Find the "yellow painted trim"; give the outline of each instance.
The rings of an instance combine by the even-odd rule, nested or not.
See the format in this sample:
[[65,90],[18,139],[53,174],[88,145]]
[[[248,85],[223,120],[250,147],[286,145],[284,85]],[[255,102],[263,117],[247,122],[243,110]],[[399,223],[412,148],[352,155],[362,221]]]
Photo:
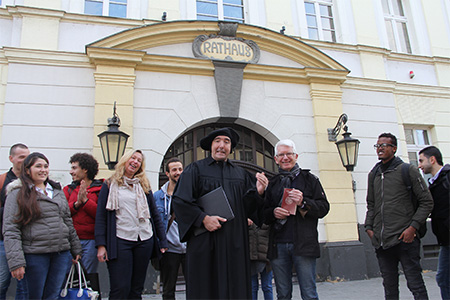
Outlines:
[[24,6],[16,5],[18,6],[7,6],[7,10],[10,15],[15,16],[23,17],[24,16],[30,16],[47,17],[51,17],[62,18],[64,15],[64,11],[59,10],[47,9],[43,9],[34,7]]
[[203,60],[191,58],[182,57],[178,57],[158,55],[149,55],[147,54],[144,58],[142,64],[137,66],[137,70],[142,71],[162,72],[167,73],[175,73],[182,74],[193,75],[214,76],[214,68],[213,63],[209,60]]
[[[94,47],[122,49],[137,50],[144,50],[149,48],[167,45],[185,43],[192,43],[195,38],[199,35],[217,34],[219,31],[218,23],[205,21],[173,21],[148,25],[123,31],[88,45],[87,48]],[[330,57],[319,50],[297,39],[287,36],[281,34],[271,30],[250,25],[240,24],[239,23],[236,36],[252,40],[257,43],[261,50],[267,51],[282,56],[306,66],[311,67],[325,69],[331,69],[349,72],[346,68]]]
[[423,85],[400,83],[394,81],[373,79],[367,78],[361,78],[353,77],[349,76],[345,82],[341,86],[341,88],[355,89],[373,91],[379,91],[398,94],[427,97],[442,98],[448,99],[450,94],[450,87],[437,86]]
[[92,64],[89,61],[85,54],[81,53],[65,52],[54,50],[45,50],[29,49],[9,47],[3,47],[4,57],[8,63],[14,63],[46,65],[56,66],[79,67],[84,67],[93,68]]

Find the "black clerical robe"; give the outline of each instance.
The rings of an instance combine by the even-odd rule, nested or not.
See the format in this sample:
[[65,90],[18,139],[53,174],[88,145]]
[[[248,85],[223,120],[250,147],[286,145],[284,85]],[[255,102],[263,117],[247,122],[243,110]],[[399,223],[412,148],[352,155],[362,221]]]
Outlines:
[[[218,163],[210,157],[196,162],[186,167],[179,179],[173,195],[173,207],[179,227],[181,241],[187,241],[186,268],[187,266],[186,279],[187,299],[251,299],[251,281],[248,236],[248,228],[247,217],[254,217],[253,213],[257,211],[263,200],[259,197],[255,187],[256,179],[250,173],[228,161]],[[224,223],[221,228],[213,232],[206,232],[196,236],[192,233],[196,227],[201,227],[205,214],[197,203],[197,199],[220,186],[223,188],[227,196],[235,216],[233,220]]]

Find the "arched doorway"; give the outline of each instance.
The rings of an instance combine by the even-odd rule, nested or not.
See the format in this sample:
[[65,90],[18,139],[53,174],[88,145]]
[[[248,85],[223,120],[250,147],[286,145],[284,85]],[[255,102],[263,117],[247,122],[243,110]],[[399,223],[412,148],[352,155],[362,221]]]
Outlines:
[[238,144],[229,158],[237,162],[237,164],[253,173],[264,171],[270,177],[274,175],[277,171],[277,167],[273,159],[274,155],[273,145],[263,137],[257,133],[245,127],[235,124],[226,124],[214,123],[197,127],[187,132],[173,142],[167,151],[160,167],[159,184],[161,187],[167,180],[164,169],[167,161],[173,157],[177,157],[182,161],[184,166],[186,166],[193,162],[204,158],[209,155],[209,151],[203,150],[200,146],[200,140],[212,131],[219,128],[226,127],[231,127],[238,132],[240,139]]

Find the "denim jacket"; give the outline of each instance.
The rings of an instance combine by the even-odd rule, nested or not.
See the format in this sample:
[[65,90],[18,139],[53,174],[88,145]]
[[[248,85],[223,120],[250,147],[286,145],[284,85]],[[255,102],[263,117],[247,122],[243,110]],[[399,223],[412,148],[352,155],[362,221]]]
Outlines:
[[167,190],[169,183],[168,182],[162,186],[161,189],[154,193],[154,197],[157,208],[160,214],[163,221],[169,246],[168,252],[182,254],[186,253],[186,243],[181,243],[179,236],[178,225],[175,219],[167,230],[168,222],[171,216],[171,206],[172,196],[167,194]]

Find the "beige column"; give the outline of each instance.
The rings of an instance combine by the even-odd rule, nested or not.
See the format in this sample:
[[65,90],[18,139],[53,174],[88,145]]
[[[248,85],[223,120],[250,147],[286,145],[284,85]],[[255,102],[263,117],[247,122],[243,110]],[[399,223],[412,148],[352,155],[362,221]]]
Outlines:
[[134,86],[136,77],[135,72],[136,66],[142,62],[145,52],[102,48],[91,48],[87,47],[87,52],[89,59],[96,66],[96,70],[94,74],[95,80],[95,104],[94,123],[93,154],[100,163],[99,177],[109,177],[111,174],[104,162],[99,141],[97,135],[107,129],[107,119],[112,117],[114,100],[116,102],[116,111],[120,118],[121,122],[120,130],[130,135],[127,145],[127,149],[133,148],[133,120]]
[[[314,69],[316,70],[307,70],[308,77],[310,82],[310,93],[312,101],[315,127],[315,131],[320,178],[330,204],[330,213],[324,218],[328,242],[334,242],[358,240],[357,218],[354,195],[352,188],[352,180],[351,173],[346,171],[341,162],[336,145],[328,140],[327,128],[334,128],[338,120],[339,116],[343,113],[342,102],[342,93],[340,85],[346,78],[341,76],[342,72],[338,73],[331,71]],[[342,138],[341,134],[338,139]]]

